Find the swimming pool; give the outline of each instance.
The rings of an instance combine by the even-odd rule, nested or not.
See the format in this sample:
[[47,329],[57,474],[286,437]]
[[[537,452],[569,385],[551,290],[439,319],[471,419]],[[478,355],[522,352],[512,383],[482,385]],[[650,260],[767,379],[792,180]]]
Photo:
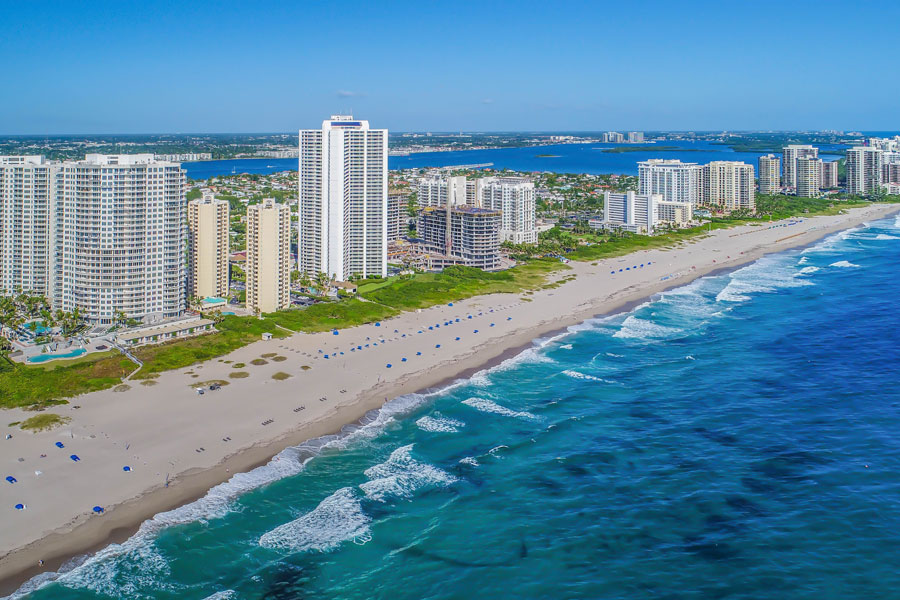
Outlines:
[[26,362],[33,363],[41,363],[56,359],[73,358],[85,354],[88,350],[80,348],[61,354],[43,354],[28,358]]
[[237,313],[231,312],[221,312],[221,315],[226,316],[233,316]]

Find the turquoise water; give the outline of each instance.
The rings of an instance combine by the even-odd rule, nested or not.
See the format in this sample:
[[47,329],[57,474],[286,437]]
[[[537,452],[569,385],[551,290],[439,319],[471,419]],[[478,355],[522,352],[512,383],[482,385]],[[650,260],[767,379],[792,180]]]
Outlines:
[[28,363],[41,363],[57,359],[71,358],[83,355],[87,352],[86,349],[76,349],[65,353],[55,354],[43,354],[26,359]]
[[[415,153],[407,156],[390,156],[388,160],[389,169],[398,169],[493,163],[493,168],[523,171],[548,171],[564,173],[617,174],[638,175],[637,162],[653,158],[679,159],[702,164],[715,160],[736,160],[751,163],[756,168],[757,160],[763,153],[735,152],[726,146],[702,141],[666,141],[658,144],[679,147],[674,151],[659,151],[649,150],[636,152],[610,153],[602,151],[619,146],[615,144],[566,144],[531,147],[443,152]],[[191,179],[206,179],[210,177],[235,173],[264,174],[297,169],[297,159],[237,159],[233,160],[208,161],[182,164]],[[828,152],[843,152],[843,146],[819,145],[823,160],[837,160],[840,156]]]
[[627,313],[589,321],[541,341],[511,360],[432,394],[403,396],[346,433],[286,450],[268,465],[235,477],[196,502],[149,520],[134,538],[69,566],[66,572],[29,597],[36,599],[160,598],[165,599],[547,598],[796,599],[896,598],[900,580],[897,532],[900,526],[900,396],[897,386],[900,219],[889,219],[831,237],[809,249],[770,256],[734,272],[706,278],[662,294]]

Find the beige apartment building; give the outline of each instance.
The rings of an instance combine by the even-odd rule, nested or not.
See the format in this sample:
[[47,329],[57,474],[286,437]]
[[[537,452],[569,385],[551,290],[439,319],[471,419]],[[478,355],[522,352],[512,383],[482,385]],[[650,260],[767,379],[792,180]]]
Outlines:
[[216,297],[223,298],[227,296],[229,283],[230,225],[230,209],[228,201],[216,199],[210,190],[204,190],[202,198],[191,201],[188,205],[188,256],[189,260],[188,273],[188,296],[200,299]]
[[821,162],[818,158],[810,157],[801,157],[796,160],[796,173],[795,177],[796,183],[796,195],[799,197],[815,197],[819,196],[820,190],[819,186],[820,182],[820,176]]
[[290,307],[290,209],[287,205],[277,203],[273,198],[266,198],[262,203],[248,206],[247,223],[246,302],[246,306],[257,313],[269,313]]
[[709,205],[717,205],[729,211],[738,210],[755,210],[755,179],[752,165],[736,161],[714,161],[702,166],[701,203]]
[[758,158],[758,168],[759,190],[760,194],[773,195],[780,193],[781,183],[781,158],[773,154],[769,154]]

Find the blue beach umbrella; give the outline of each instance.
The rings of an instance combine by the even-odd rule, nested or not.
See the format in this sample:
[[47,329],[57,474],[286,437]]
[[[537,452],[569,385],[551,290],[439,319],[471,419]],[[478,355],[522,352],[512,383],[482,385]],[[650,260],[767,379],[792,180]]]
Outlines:
[[10,483],[16,483],[17,481],[14,477],[10,476],[8,476],[4,479]]
[[64,444],[61,442],[57,442],[56,441],[55,446],[59,448],[64,448]]
[[14,508],[17,510],[23,510],[26,508],[24,504],[20,503],[17,503]]
[[333,333],[334,336],[339,335],[339,332],[336,330],[334,330]]
[[123,471],[126,472],[130,472],[132,470],[130,466],[123,466]]
[[611,271],[611,274],[615,274],[615,271]]
[[428,328],[429,330],[433,330],[434,329],[433,326],[429,326]]
[[77,462],[81,460],[77,455],[74,454],[70,456],[70,458],[73,462]]
[[456,317],[455,322],[460,322],[460,320],[461,319],[457,318]]
[[342,351],[341,350],[340,355],[344,355],[344,352]]
[[460,337],[456,337],[455,339],[456,341],[460,341],[461,338]]
[[419,350],[416,354],[416,356],[421,356],[421,352]]
[[473,333],[477,334],[477,333],[480,331],[476,329]]
[[494,327],[495,325],[495,323],[491,323],[490,326],[490,327]]
[[511,317],[507,317],[507,321],[510,321],[511,319]]
[[385,366],[388,368],[392,368],[392,364],[389,363]]
[[100,506],[94,506],[92,510],[94,512],[99,514],[104,512],[104,509]]
[[452,301],[451,303],[448,303],[448,306],[452,307],[453,305]]
[[381,323],[380,322],[376,322],[375,325],[376,327],[380,327],[381,325]]
[[401,362],[406,362],[407,360],[407,358],[403,357],[401,360]]
[[439,344],[437,344],[436,343],[435,348],[439,348],[442,346]]
[[325,354],[324,357],[325,359],[329,359],[329,355],[327,354]]
[[468,315],[467,318],[471,320],[473,317],[470,315]]

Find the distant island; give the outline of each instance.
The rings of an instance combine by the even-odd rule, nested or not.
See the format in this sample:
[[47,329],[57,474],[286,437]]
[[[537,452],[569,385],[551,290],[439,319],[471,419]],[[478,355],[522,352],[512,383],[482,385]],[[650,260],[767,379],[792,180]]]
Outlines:
[[560,155],[548,154],[538,154],[534,156],[537,158],[556,158],[560,157]]
[[701,151],[701,149],[693,148],[684,148],[676,146],[654,145],[636,145],[622,146],[611,148],[606,148],[601,151],[605,153],[624,153],[628,152],[655,151],[663,152],[668,151],[693,152]]

